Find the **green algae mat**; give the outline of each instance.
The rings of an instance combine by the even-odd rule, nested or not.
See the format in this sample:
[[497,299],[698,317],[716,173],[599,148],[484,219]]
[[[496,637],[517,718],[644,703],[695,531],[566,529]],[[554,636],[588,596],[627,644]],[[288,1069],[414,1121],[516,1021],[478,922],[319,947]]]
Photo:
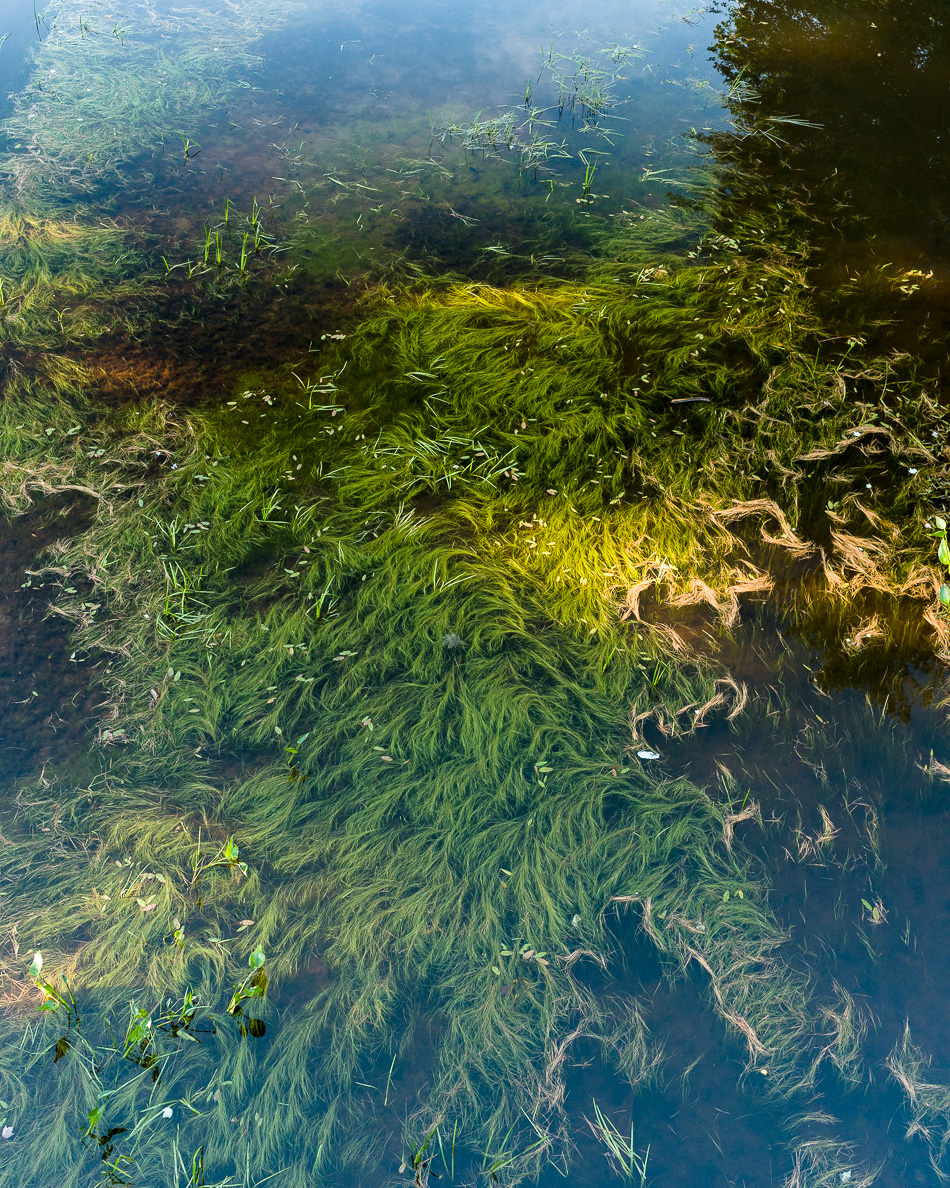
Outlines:
[[830,0],[675,9],[661,2],[517,13],[504,5],[236,1],[215,9],[57,0],[10,17],[0,178],[0,1183],[35,1188],[613,1184],[725,1188],[937,1185],[950,1177],[947,905],[950,901],[950,545],[947,540],[948,14],[939,3]]

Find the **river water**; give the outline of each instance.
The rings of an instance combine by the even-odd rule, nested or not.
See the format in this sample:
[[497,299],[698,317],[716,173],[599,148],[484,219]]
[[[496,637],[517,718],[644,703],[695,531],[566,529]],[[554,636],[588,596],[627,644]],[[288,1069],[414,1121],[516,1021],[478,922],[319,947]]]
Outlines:
[[42,13],[16,0],[0,16],[0,385],[0,566],[0,843],[0,1183],[36,1186],[582,1183],[754,1188],[940,1184],[950,1171],[948,695],[946,350],[948,229],[946,12],[936,3],[602,3],[592,6],[254,0],[199,8],[58,1]]

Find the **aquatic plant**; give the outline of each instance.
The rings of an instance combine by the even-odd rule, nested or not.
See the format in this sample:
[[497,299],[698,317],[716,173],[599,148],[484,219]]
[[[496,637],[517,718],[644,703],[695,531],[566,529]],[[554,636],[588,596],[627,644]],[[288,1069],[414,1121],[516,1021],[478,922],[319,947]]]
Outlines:
[[[945,569],[950,567],[950,547],[947,542],[947,534],[946,521],[937,515],[934,519],[935,529],[934,537],[938,542],[938,560]],[[945,582],[940,585],[938,596],[943,607],[950,606],[950,586]]]
[[617,1173],[623,1178],[640,1184],[641,1188],[647,1183],[647,1171],[649,1155],[649,1145],[641,1156],[637,1151],[634,1142],[634,1130],[632,1122],[629,1137],[622,1133],[612,1121],[604,1115],[596,1101],[593,1104],[595,1121],[587,1120],[595,1136],[603,1143],[606,1149],[605,1153]]
[[[293,1027],[278,1031],[253,1110],[276,1120],[251,1157],[263,1171],[294,1136],[300,1168],[324,1159],[331,1168],[362,1157],[339,1139],[369,1109],[356,1084],[381,1051],[405,1050],[413,1024],[400,1022],[407,987],[425,985],[449,1022],[439,1039],[435,1086],[418,1119],[419,1133],[456,1120],[467,1149],[493,1150],[514,1125],[524,1170],[554,1156],[564,1140],[560,1114],[568,1034],[597,1036],[635,1084],[654,1074],[649,1041],[632,995],[618,1014],[586,989],[573,970],[585,950],[608,962],[610,902],[634,904],[653,944],[680,970],[693,966],[709,979],[710,1000],[747,1047],[750,1071],[762,1066],[774,1094],[798,1094],[814,1078],[818,1053],[801,1061],[812,1012],[804,987],[778,957],[783,941],[738,854],[726,845],[726,808],[687,784],[630,765],[628,706],[646,694],[655,707],[731,713],[740,690],[725,697],[714,665],[663,664],[667,635],[625,626],[604,590],[573,581],[556,598],[511,558],[510,516],[549,473],[514,464],[522,422],[463,438],[454,425],[431,447],[401,429],[365,431],[376,410],[348,412],[339,375],[307,388],[291,378],[270,391],[249,387],[228,408],[207,416],[137,408],[116,417],[111,461],[99,474],[105,492],[134,482],[143,504],[113,496],[86,534],[59,547],[48,571],[64,584],[59,608],[78,624],[77,644],[113,656],[111,736],[139,740],[124,761],[134,785],[98,782],[93,798],[57,787],[55,800],[75,805],[75,827],[99,837],[97,852],[56,872],[62,908],[20,928],[63,945],[81,920],[91,936],[73,954],[78,978],[100,977],[82,953],[111,954],[110,983],[192,981],[197,960],[217,977],[236,977],[223,945],[227,920],[253,920],[256,943],[280,950],[272,976],[288,980],[316,952],[335,975]],[[217,883],[195,924],[186,892],[199,828],[239,838],[250,872],[238,883]],[[226,789],[195,782],[220,746],[276,750],[275,763]],[[561,563],[573,531],[591,554],[603,537],[578,523],[584,493],[570,487],[571,501],[559,515]],[[75,590],[93,577],[101,599],[116,611],[90,618]],[[166,463],[146,492],[137,479],[159,440]],[[125,892],[104,887],[97,872],[130,860]],[[139,799],[143,777],[165,785],[176,768],[179,791]],[[229,1142],[202,1134],[208,1160],[228,1167]],[[140,952],[126,947],[129,909],[147,942]],[[162,874],[161,894],[149,903],[142,874]],[[440,501],[424,518],[411,503],[434,490]],[[235,589],[233,576],[254,563],[260,574]],[[601,433],[602,420],[584,407],[579,423]],[[496,972],[516,960],[516,992]],[[545,1142],[523,1126],[524,1111],[546,1132]],[[540,514],[526,524],[540,535],[548,526]],[[281,755],[294,738],[291,777]],[[89,900],[90,880],[110,901]],[[466,648],[444,647],[454,630]],[[202,576],[184,591],[183,572]]]
[[908,1023],[887,1060],[887,1069],[902,1091],[905,1098],[905,1109],[907,1117],[906,1139],[918,1137],[927,1145],[931,1167],[941,1181],[948,1175],[948,1152],[950,1148],[950,1086],[931,1079],[929,1068],[931,1061],[913,1040]]
[[[77,400],[89,373],[70,352],[91,343],[105,334],[130,329],[136,320],[137,301],[148,289],[141,275],[142,257],[126,233],[109,221],[41,207],[39,214],[8,203],[0,206],[0,385],[9,397],[16,393],[28,402],[30,394],[55,402]],[[12,461],[17,451],[7,452],[7,461]],[[49,396],[39,394],[49,388]]]
[[[569,1157],[573,1124],[566,1091],[572,1056],[586,1041],[619,1080],[643,1088],[667,1069],[636,971],[620,976],[620,934],[633,927],[671,980],[694,976],[742,1064],[747,1092],[783,1103],[789,1118],[791,1184],[870,1183],[873,1176],[836,1133],[811,1140],[807,1106],[821,1075],[860,1085],[866,1020],[845,988],[814,991],[769,906],[767,881],[735,829],[762,816],[750,792],[671,775],[663,751],[716,721],[739,734],[743,716],[767,711],[677,616],[700,609],[713,644],[767,593],[799,627],[821,613],[846,642],[898,634],[895,604],[912,600],[938,654],[949,640],[924,514],[945,483],[945,414],[911,357],[875,354],[857,331],[841,341],[811,286],[799,233],[808,216],[793,210],[772,243],[709,183],[694,215],[638,212],[619,218],[580,278],[495,286],[422,278],[371,292],[352,332],[334,331],[304,365],[247,375],[226,405],[186,411],[155,402],[96,409],[76,368],[58,388],[39,368],[8,388],[0,425],[4,505],[21,510],[37,493],[72,490],[92,500],[89,523],[51,549],[35,573],[58,585],[54,610],[72,625],[76,662],[96,662],[105,695],[96,764],[34,775],[19,787],[1,875],[21,1007],[0,1024],[11,1055],[2,1071],[23,1145],[1,1174],[46,1185],[88,1183],[92,1141],[111,1174],[201,1183],[206,1171],[248,1184],[275,1175],[292,1187],[389,1164],[427,1179],[435,1161],[515,1182]],[[73,283],[88,305],[56,344],[96,335],[110,272],[80,284],[84,246],[107,231],[76,220],[69,252],[35,263],[62,235],[53,215],[29,224],[2,277],[10,350],[31,343],[16,314],[30,308],[36,346],[66,317],[58,298]],[[92,186],[135,155],[128,144],[107,162],[58,140],[60,109],[37,97],[37,153],[9,168],[21,199]],[[827,862],[862,826],[860,883],[876,925],[877,808],[828,797],[791,824],[799,857]],[[593,1128],[618,1166],[644,1180],[646,1160],[596,1106]],[[25,1026],[22,1008],[30,993],[19,943],[41,952],[74,998],[34,960],[45,1024]],[[131,32],[89,50],[84,30],[50,40],[42,53],[120,55],[136,47]],[[97,1056],[52,1031],[66,1014],[96,1052],[126,1073],[107,1089],[90,1076]],[[586,65],[563,97],[598,122],[607,102]],[[28,1116],[28,1083],[48,1072],[53,1041],[52,1118]],[[207,227],[202,265],[224,266],[233,210],[226,201],[223,226]],[[432,1048],[422,1089],[400,1074],[421,1034]],[[194,159],[198,131],[173,118],[175,158]],[[814,735],[799,731],[794,744],[823,787]],[[203,25],[182,17],[180,71]],[[610,994],[592,988],[593,970],[618,971]],[[916,1086],[911,1049],[891,1061]],[[246,274],[249,230],[230,249]],[[194,1043],[197,1019],[215,1024],[214,1038]],[[785,579],[795,565],[808,574],[795,593]],[[156,1128],[178,1109],[173,1140]]]
[[[539,173],[553,173],[549,161],[578,159],[590,169],[582,148],[568,147],[568,137],[577,124],[580,133],[593,133],[609,144],[614,130],[603,125],[605,117],[623,101],[617,93],[618,84],[628,76],[623,73],[630,62],[645,57],[642,45],[600,47],[588,51],[583,46],[566,53],[556,50],[553,43],[543,55],[540,73],[534,83],[527,84],[523,105],[507,107],[484,119],[480,111],[468,123],[453,119],[445,120],[435,137],[441,144],[456,141],[464,153],[485,159],[509,154],[519,158],[519,180],[530,172],[536,181]],[[535,104],[535,89],[544,79],[543,91],[552,91],[549,106],[540,107]]]

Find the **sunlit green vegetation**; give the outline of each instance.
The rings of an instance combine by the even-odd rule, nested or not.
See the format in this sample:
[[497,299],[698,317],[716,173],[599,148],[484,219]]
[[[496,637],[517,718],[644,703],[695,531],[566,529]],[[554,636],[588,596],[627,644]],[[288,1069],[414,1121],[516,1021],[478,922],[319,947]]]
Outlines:
[[[348,326],[285,367],[250,371],[226,403],[185,409],[153,401],[109,409],[90,400],[80,348],[101,333],[140,324],[116,302],[147,299],[162,276],[131,235],[64,204],[70,185],[86,195],[172,126],[188,160],[198,133],[185,117],[213,103],[267,11],[254,3],[212,71],[207,29],[189,16],[171,31],[185,46],[161,68],[201,77],[197,103],[124,119],[129,136],[103,157],[101,137],[66,142],[64,93],[39,96],[31,151],[16,159],[3,223],[1,494],[12,513],[40,494],[72,490],[89,503],[89,521],[42,559],[79,663],[96,663],[105,694],[95,751],[24,781],[4,824],[4,928],[14,929],[0,1094],[17,1137],[8,1173],[34,1184],[274,1182],[301,1187],[401,1160],[410,1173],[530,1177],[548,1163],[569,1167],[573,1122],[564,1099],[572,1044],[591,1041],[615,1077],[639,1089],[664,1078],[664,1036],[652,1034],[634,977],[595,990],[591,971],[617,969],[622,930],[637,927],[671,981],[695,976],[741,1063],[749,1097],[782,1103],[801,1184],[870,1183],[872,1174],[837,1135],[805,1143],[806,1112],[821,1077],[863,1086],[865,1018],[847,992],[809,982],[769,904],[768,875],[744,847],[737,825],[762,819],[756,800],[727,777],[712,791],[667,770],[646,739],[689,736],[711,721],[758,722],[748,687],[731,678],[716,651],[749,603],[771,596],[794,626],[818,625],[830,639],[900,649],[910,624],[936,654],[950,642],[928,509],[949,476],[937,456],[948,426],[925,373],[912,356],[876,352],[852,290],[819,299],[810,280],[803,209],[737,214],[710,167],[686,205],[614,218],[570,280],[539,280],[535,268],[503,287],[426,276],[375,288],[347,310]],[[245,281],[249,235],[264,235],[256,202],[232,239],[230,202],[195,265],[214,276],[226,237],[232,274]],[[81,28],[45,43],[42,61],[81,52],[111,63],[138,35]],[[621,1174],[648,1183],[648,1155],[596,1107],[590,1127]],[[877,835],[868,827],[861,870],[870,926],[883,918],[872,887]],[[895,1076],[917,1086],[923,1061],[909,1039],[892,1057]],[[947,1112],[940,1093],[915,1090],[920,1124]],[[804,853],[828,853],[836,833],[798,830]],[[682,612],[700,607],[711,646],[696,648]],[[100,80],[88,101],[108,105],[118,82]],[[45,1111],[30,1109],[31,1078],[43,1077]]]

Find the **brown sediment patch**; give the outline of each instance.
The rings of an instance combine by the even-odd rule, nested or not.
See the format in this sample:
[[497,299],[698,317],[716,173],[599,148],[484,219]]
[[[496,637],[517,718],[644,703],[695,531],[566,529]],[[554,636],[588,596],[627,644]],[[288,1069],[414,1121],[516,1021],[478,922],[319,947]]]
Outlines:
[[348,326],[361,293],[334,281],[257,292],[215,299],[186,284],[164,295],[144,313],[143,322],[149,329],[134,343],[124,333],[102,337],[80,359],[91,373],[94,395],[112,406],[143,399],[159,399],[175,404],[192,406],[213,403],[231,395],[237,377],[250,369],[287,368],[288,363],[305,359],[320,349],[322,335]]
[[94,394],[113,406],[144,398],[158,398],[176,404],[193,404],[205,393],[213,392],[221,383],[220,370],[216,371],[212,359],[204,362],[172,349],[163,350],[158,346],[137,348],[127,343],[99,346],[93,359],[88,360],[91,370]]

